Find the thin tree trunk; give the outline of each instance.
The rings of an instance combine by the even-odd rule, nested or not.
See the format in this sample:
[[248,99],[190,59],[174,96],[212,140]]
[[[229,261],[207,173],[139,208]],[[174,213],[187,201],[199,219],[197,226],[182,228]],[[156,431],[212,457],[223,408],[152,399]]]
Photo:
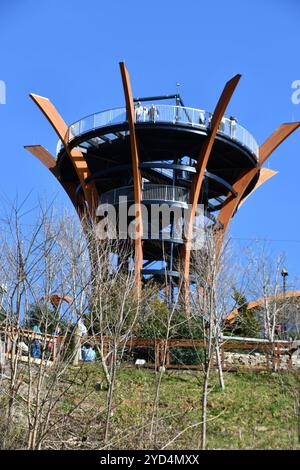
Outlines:
[[201,406],[202,417],[201,430],[200,441],[199,446],[201,450],[205,450],[206,448],[207,423],[207,406],[208,388],[210,375],[211,361],[209,360],[205,374],[202,392],[202,408]]
[[215,351],[216,352],[217,368],[218,366],[219,383],[222,390],[225,390],[224,376],[222,366],[220,354],[219,344],[217,340]]
[[116,365],[117,357],[117,349],[115,344],[114,347],[112,357],[112,364],[110,376],[110,380],[107,397],[107,405],[106,420],[105,427],[104,442],[106,445],[109,439],[110,427],[112,414],[113,400],[113,395],[116,375],[116,371],[117,363]]

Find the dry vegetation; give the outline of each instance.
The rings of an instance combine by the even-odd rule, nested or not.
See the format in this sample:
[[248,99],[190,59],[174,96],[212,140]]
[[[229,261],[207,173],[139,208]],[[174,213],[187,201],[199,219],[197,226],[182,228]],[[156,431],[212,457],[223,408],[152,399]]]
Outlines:
[[[181,372],[169,371],[163,375],[160,386],[160,395],[154,431],[150,439],[150,430],[156,391],[157,374],[150,370],[123,369],[119,372],[115,387],[109,439],[105,439],[106,413],[106,388],[104,375],[99,374],[99,364],[86,364],[78,367],[70,367],[60,379],[58,390],[64,393],[51,415],[49,428],[41,444],[40,449],[197,449],[201,426],[201,403],[199,399],[203,383],[203,374],[199,372]],[[217,373],[213,371],[208,393],[207,438],[207,449],[300,449],[297,439],[297,397],[295,392],[299,387],[299,374],[249,373],[226,374],[226,389],[222,391],[219,386]],[[7,447],[14,448],[26,448],[28,427],[24,399],[28,383],[25,372],[16,397],[17,403],[12,431]],[[1,414],[5,409],[5,382],[1,387]],[[51,380],[51,371],[44,385]]]
[[[132,255],[130,246],[121,246],[115,242],[99,243],[95,229],[87,224],[81,229],[77,223],[66,217],[57,217],[51,208],[41,211],[34,225],[27,226],[20,208],[14,208],[1,222],[1,250],[0,254],[1,290],[1,340],[11,345],[4,372],[6,376],[0,380],[0,449],[174,449],[297,448],[297,414],[299,399],[299,377],[296,373],[274,374],[227,374],[224,378],[221,364],[215,371],[212,358],[218,357],[218,343],[224,315],[230,310],[227,301],[238,272],[234,265],[224,265],[216,258],[211,241],[193,260],[197,286],[188,316],[180,299],[170,309],[160,300],[157,288],[149,282],[139,297],[135,296],[133,271],[128,269]],[[156,338],[195,338],[205,340],[205,350],[202,355],[202,372],[179,372],[125,368],[124,357],[126,340],[142,336]],[[47,364],[47,340],[42,339],[42,361],[38,365],[29,360],[21,362],[18,350],[21,342],[27,341],[30,349],[33,339],[28,339],[25,331],[31,321],[32,311],[37,313],[41,330],[51,334],[60,326],[62,342],[59,353],[51,368]],[[84,319],[97,350],[97,362],[93,364],[78,364],[78,323]],[[72,299],[66,306],[61,302],[54,306],[48,300],[56,293]],[[107,335],[111,340],[108,348],[104,348]],[[119,258],[118,263],[113,263],[111,253]]]

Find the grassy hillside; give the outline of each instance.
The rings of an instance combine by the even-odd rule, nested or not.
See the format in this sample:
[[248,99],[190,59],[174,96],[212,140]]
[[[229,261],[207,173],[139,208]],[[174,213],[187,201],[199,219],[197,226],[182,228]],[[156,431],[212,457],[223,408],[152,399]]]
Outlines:
[[[286,373],[278,374],[266,373],[226,373],[226,391],[221,391],[218,386],[217,374],[213,372],[208,403],[208,449],[299,449],[297,432],[298,426],[298,404],[300,385],[300,375],[295,373]],[[109,448],[162,448],[169,443],[167,449],[196,449],[199,436],[199,428],[195,425],[200,421],[202,373],[198,372],[169,371],[163,375],[159,397],[159,407],[152,432],[154,437],[151,445],[149,437],[157,379],[156,374],[150,370],[125,369],[119,372],[115,395]],[[70,435],[74,436],[73,440],[74,446],[70,443],[70,447],[83,448],[101,448],[103,444],[102,437],[103,429],[106,391],[99,386],[99,370],[95,364],[89,364],[80,369],[73,368],[68,371],[66,382],[76,382],[71,392],[60,404],[60,413],[70,414],[71,419],[68,429],[61,438],[71,443]],[[83,393],[89,394],[87,398],[80,404]],[[77,409],[73,410],[75,402],[79,405]]]

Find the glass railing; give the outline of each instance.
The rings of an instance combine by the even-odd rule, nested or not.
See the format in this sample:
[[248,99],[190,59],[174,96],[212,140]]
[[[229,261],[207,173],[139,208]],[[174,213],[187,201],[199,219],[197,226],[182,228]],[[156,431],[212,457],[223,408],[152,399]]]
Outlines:
[[[210,128],[212,114],[204,110],[171,105],[146,105],[135,107],[135,116],[136,124],[151,123],[167,123],[177,125],[184,125],[205,130]],[[121,124],[126,122],[126,108],[115,108],[90,115],[76,122],[69,127],[66,139],[69,142],[78,137],[90,131]],[[236,141],[248,149],[258,158],[259,151],[259,147],[256,141],[252,135],[234,119],[229,119],[224,117],[221,122],[218,133],[230,138]],[[59,153],[62,144],[60,143],[57,148]]]

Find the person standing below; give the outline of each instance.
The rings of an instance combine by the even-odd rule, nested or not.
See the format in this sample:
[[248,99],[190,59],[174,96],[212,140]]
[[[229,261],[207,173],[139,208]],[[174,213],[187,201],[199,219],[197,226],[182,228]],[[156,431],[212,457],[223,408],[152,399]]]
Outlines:
[[78,329],[81,337],[86,336],[87,336],[88,332],[86,327],[82,320],[80,319],[79,318],[78,325]]
[[31,343],[30,348],[30,353],[32,357],[37,359],[41,359],[42,355],[42,345],[40,339],[38,339],[42,333],[40,328],[38,324],[37,323],[33,326],[32,330],[35,334]]
[[81,347],[82,337],[87,336],[88,331],[86,327],[81,319],[79,319],[76,326],[74,334],[74,344],[75,342],[74,349],[74,356],[73,365],[78,365],[79,361],[82,360],[82,349]]
[[82,358],[84,362],[94,362],[96,358],[96,354],[91,344],[87,343],[82,348]]
[[32,329],[33,332],[39,335],[43,334],[42,333],[40,328],[38,324],[35,324]]
[[22,356],[28,356],[29,352],[29,349],[27,345],[24,341],[20,341],[17,343],[17,347],[18,353]]
[[32,357],[36,359],[41,359],[42,357],[42,353],[41,344],[39,340],[34,339],[31,344],[30,352]]

